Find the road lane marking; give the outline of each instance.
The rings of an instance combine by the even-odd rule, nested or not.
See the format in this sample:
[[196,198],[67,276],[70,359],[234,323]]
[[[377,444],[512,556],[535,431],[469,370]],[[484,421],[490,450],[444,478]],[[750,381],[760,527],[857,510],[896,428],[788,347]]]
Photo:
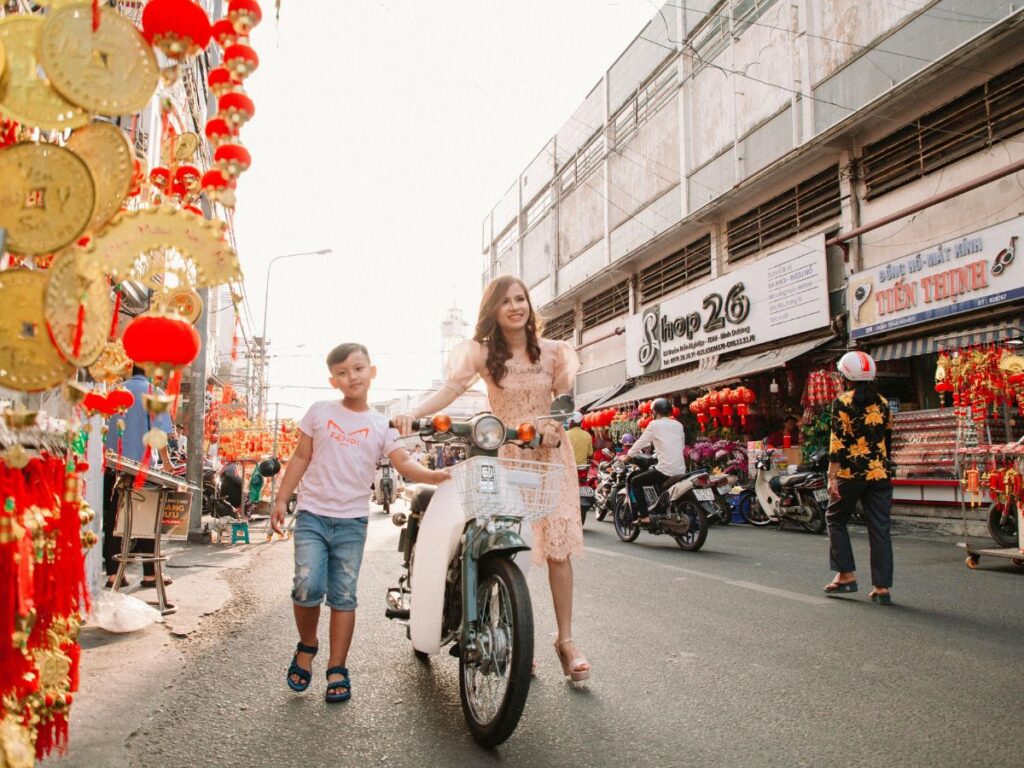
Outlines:
[[610,557],[621,557],[635,560],[649,565],[719,582],[724,584],[806,604],[816,606],[833,606],[838,602],[825,597],[809,595],[801,593],[767,586],[755,583],[712,574],[689,568],[653,561],[649,559],[633,555],[611,551],[596,547],[587,547],[586,551]]

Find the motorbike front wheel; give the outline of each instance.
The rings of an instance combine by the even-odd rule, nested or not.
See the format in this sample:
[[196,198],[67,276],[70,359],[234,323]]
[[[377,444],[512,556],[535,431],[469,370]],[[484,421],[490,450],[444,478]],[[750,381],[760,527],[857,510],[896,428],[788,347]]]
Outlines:
[[595,500],[595,516],[598,521],[603,521],[607,516],[609,507],[607,496],[598,496]]
[[613,521],[616,533],[621,540],[627,542],[632,542],[636,540],[639,535],[640,529],[635,523],[634,517],[632,511],[626,503],[623,495],[617,495],[615,498],[613,512]]
[[[1018,546],[1017,511],[1015,503],[1009,502],[1008,504],[1000,503],[994,503],[989,507],[987,522],[989,532],[994,541],[1003,548]],[[1005,516],[1004,507],[1008,507]]]
[[488,748],[497,746],[507,740],[517,726],[527,699],[533,655],[533,616],[527,585],[521,571],[512,561],[501,557],[492,557],[480,561],[477,595],[478,624],[477,639],[479,659],[468,662],[465,649],[460,657],[460,697],[465,720],[472,736],[477,743]]
[[812,501],[805,501],[803,504],[804,511],[809,517],[808,522],[801,522],[801,525],[809,532],[815,534],[822,534],[826,532],[827,525],[824,511],[820,505]]
[[774,521],[767,515],[754,495],[746,495],[741,498],[739,503],[741,513],[746,521],[751,525],[760,526],[766,526]]
[[702,508],[690,501],[682,501],[680,505],[680,513],[690,519],[690,529],[686,533],[673,536],[680,548],[687,551],[697,551],[702,547],[706,540],[709,526],[707,516]]

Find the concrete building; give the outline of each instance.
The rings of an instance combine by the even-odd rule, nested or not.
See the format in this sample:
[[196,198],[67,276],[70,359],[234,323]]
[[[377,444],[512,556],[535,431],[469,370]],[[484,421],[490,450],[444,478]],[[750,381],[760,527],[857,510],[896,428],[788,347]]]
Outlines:
[[[628,385],[617,399],[630,400],[694,390],[770,370],[788,386],[786,362],[854,343],[876,353],[910,408],[938,406],[930,381],[936,351],[952,344],[1017,335],[1024,270],[1012,257],[1022,220],[1024,188],[1024,50],[1019,43],[1024,11],[1004,0],[689,0],[665,4],[610,67],[560,130],[535,156],[483,221],[484,281],[504,272],[522,276],[548,325],[547,335],[574,341],[584,364],[577,382],[579,403]],[[975,254],[973,261],[1006,262],[999,278],[979,265],[974,274],[956,259]],[[915,265],[937,288],[910,287]],[[962,185],[969,188],[940,203],[934,197]],[[968,184],[989,174],[1002,177],[979,186]]]

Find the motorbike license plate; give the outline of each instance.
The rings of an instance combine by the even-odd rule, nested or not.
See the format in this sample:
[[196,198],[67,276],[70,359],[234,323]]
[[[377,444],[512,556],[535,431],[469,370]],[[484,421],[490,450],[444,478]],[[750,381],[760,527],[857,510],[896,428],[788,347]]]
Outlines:
[[829,502],[829,494],[827,489],[817,489],[813,491],[815,501],[825,503]]
[[703,501],[714,501],[714,493],[712,489],[706,488],[694,489],[694,494],[697,499]]
[[729,486],[723,485],[717,488],[719,495],[724,496],[728,494],[730,490]]
[[579,495],[582,497],[594,497],[594,489],[588,486],[580,486],[579,491]]

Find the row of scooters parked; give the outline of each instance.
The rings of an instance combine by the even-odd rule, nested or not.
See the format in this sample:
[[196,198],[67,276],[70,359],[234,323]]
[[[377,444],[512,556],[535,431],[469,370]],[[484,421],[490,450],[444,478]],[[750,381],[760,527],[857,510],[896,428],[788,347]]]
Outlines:
[[652,456],[637,456],[628,458],[603,451],[597,464],[577,466],[583,524],[591,510],[599,521],[611,514],[617,535],[625,542],[635,541],[643,528],[653,535],[671,535],[683,550],[695,551],[703,547],[711,524],[727,525],[731,522],[734,506],[747,523],[757,526],[796,524],[811,533],[822,534],[826,529],[825,513],[829,500],[826,481],[827,453],[821,450],[812,456],[810,464],[791,475],[772,467],[772,450],[766,450],[755,460],[755,475],[744,485],[737,475],[713,474],[705,469],[694,470],[668,479],[658,487],[642,487],[651,523],[644,526],[637,525],[636,501],[629,490],[629,478],[633,473],[651,468],[658,460]]

